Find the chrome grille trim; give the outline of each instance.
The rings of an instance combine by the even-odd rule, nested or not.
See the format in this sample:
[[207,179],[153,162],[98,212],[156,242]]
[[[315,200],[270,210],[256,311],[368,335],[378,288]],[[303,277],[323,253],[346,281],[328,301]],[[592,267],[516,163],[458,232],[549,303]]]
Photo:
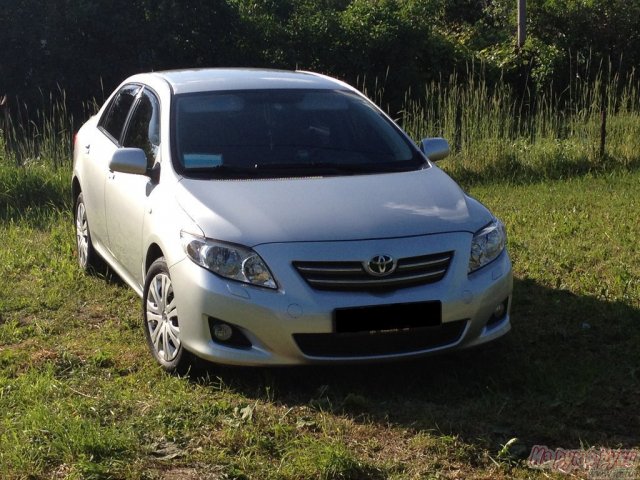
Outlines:
[[334,267],[326,266],[320,267],[300,266],[295,267],[302,273],[309,274],[335,274],[337,275],[346,274],[360,273],[364,271],[361,266],[347,267]]
[[400,271],[420,269],[427,269],[441,267],[447,268],[449,263],[451,259],[451,254],[447,254],[447,255],[430,260],[414,261],[410,262],[399,261],[397,268]]
[[453,251],[435,254],[404,258],[398,259],[396,270],[390,275],[383,277],[375,277],[368,274],[364,268],[364,261],[307,262],[292,262],[295,268],[311,287],[321,290],[363,290],[394,289],[437,282],[443,278],[447,271],[453,256]]

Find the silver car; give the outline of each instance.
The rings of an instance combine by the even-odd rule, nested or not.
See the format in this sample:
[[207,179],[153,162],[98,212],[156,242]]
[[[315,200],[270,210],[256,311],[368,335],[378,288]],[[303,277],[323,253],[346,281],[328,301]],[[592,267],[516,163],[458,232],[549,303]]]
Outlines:
[[496,339],[509,331],[512,276],[504,225],[481,204],[464,193],[434,162],[449,154],[448,142],[439,138],[423,139],[419,147],[389,118],[357,90],[342,82],[316,73],[244,69],[207,69],[147,73],[133,76],[119,86],[98,113],[80,129],[75,140],[72,182],[79,266],[87,270],[101,258],[141,296],[144,331],[151,353],[166,371],[183,370],[197,357],[216,362],[241,365],[273,365],[375,361],[405,358],[478,345]]

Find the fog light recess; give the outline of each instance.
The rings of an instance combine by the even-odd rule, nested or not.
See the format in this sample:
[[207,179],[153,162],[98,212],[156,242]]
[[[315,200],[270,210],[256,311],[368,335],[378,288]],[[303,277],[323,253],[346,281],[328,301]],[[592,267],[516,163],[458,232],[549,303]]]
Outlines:
[[490,327],[502,321],[505,317],[507,313],[508,309],[509,297],[502,302],[495,308],[494,312],[487,323],[487,327]]
[[252,344],[243,332],[237,327],[224,321],[209,317],[209,325],[212,339],[215,343],[236,348],[250,348]]

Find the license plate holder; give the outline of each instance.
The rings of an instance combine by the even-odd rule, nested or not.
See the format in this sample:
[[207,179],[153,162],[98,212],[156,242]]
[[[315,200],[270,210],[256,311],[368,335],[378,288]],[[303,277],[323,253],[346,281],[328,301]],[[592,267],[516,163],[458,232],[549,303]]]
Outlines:
[[334,310],[334,333],[349,333],[362,332],[379,333],[401,331],[417,328],[437,326],[441,324],[442,308],[440,300],[419,302],[390,304],[369,306],[342,308]]

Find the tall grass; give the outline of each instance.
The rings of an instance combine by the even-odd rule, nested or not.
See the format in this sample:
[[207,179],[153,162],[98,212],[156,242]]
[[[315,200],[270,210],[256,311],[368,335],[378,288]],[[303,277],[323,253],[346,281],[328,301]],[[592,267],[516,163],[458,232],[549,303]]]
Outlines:
[[[24,166],[35,164],[52,167],[56,169],[70,165],[73,145],[73,137],[83,120],[77,120],[74,114],[69,109],[66,93],[62,88],[54,92],[42,93],[40,106],[27,105],[17,99],[10,105],[6,105],[0,112],[0,158],[6,165]],[[82,117],[87,118],[98,110],[98,104],[93,100],[82,104]]]
[[[0,222],[29,218],[38,223],[54,212],[69,210],[71,200],[69,192],[73,136],[77,127],[74,115],[69,111],[65,92],[61,90],[42,96],[42,102],[39,108],[32,108],[14,101],[10,113],[8,105],[0,110]],[[90,108],[92,104],[86,104],[85,109]]]
[[[409,91],[398,119],[414,140],[430,136],[442,136],[448,139],[452,147],[452,156],[442,164],[464,184],[486,179],[526,179],[561,178],[588,171],[616,168],[628,168],[640,165],[640,82],[634,74],[624,78],[604,75],[605,68],[601,68],[590,81],[576,76],[565,90],[556,93],[551,85],[545,91],[517,93],[504,81],[490,85],[481,72],[468,72],[464,79],[455,74],[446,79],[426,84],[418,96]],[[24,105],[0,116],[0,157],[5,165],[11,164],[21,166],[35,163],[56,168],[70,165],[73,134],[80,124],[68,110],[65,91],[42,95],[42,107],[33,111]],[[384,82],[371,83],[364,78],[357,81],[361,89],[384,107]],[[97,111],[97,103],[89,102],[84,105],[84,118]],[[603,155],[601,139],[603,111],[606,115],[606,138]]]
[[[464,178],[558,178],[585,171],[616,167],[628,168],[640,164],[640,97],[637,79],[634,74],[622,79],[617,76],[606,77],[601,73],[592,80],[573,79],[569,88],[561,92],[555,92],[552,85],[536,95],[527,92],[523,95],[517,95],[510,86],[501,81],[491,87],[482,74],[470,73],[463,82],[454,74],[444,81],[428,83],[417,100],[408,93],[399,121],[410,135],[417,139],[429,136],[443,136],[449,140],[453,154],[450,160],[444,162],[445,168]],[[603,112],[606,132],[603,155],[601,151]]]

